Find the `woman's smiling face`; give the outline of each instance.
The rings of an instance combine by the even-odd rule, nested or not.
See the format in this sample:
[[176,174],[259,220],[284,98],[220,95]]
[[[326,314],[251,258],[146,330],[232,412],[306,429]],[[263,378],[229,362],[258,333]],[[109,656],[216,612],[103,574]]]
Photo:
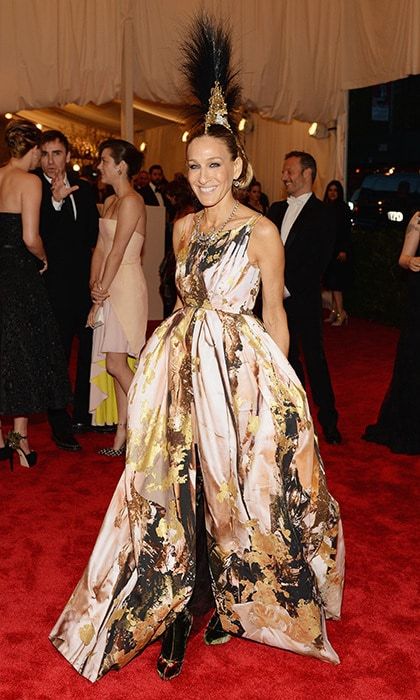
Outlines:
[[194,139],[188,146],[187,153],[188,181],[198,199],[203,206],[208,207],[213,206],[223,201],[226,196],[231,193],[233,180],[241,174],[242,162],[239,157],[234,160],[224,140],[213,136],[204,135]]

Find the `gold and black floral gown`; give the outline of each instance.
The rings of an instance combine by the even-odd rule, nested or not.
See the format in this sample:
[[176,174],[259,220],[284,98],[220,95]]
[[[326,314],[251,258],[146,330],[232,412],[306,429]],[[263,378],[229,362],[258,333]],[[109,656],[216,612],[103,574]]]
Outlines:
[[145,346],[129,394],[128,444],[125,470],[115,491],[86,570],[52,632],[51,641],[82,676],[94,681],[110,670],[122,667],[163,632],[191,597],[195,574],[195,448],[197,444],[204,485],[208,547],[214,596],[224,629],[232,634],[336,663],[338,659],[326,636],[325,618],[339,618],[343,583],[344,552],[338,503],[329,494],[304,390],[282,352],[251,312],[260,282],[259,270],[250,264],[247,255],[248,242],[257,216],[241,227],[224,232],[212,244],[195,229],[190,242],[181,246],[177,263],[177,286],[184,305],[161,324]]

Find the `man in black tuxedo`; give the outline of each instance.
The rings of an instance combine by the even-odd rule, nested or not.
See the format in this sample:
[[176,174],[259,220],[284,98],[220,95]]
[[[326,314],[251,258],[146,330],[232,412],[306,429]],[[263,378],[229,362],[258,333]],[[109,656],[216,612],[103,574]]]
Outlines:
[[79,344],[74,395],[73,418],[64,410],[47,412],[52,431],[53,439],[60,448],[77,451],[80,447],[73,433],[75,429],[89,428],[91,421],[89,411],[90,369],[92,345],[92,330],[85,327],[88,313],[91,306],[89,283],[91,255],[98,236],[98,213],[90,183],[74,176],[66,167],[70,159],[69,141],[61,131],[52,130],[43,132],[41,140],[41,168],[35,173],[40,177],[43,189],[40,217],[40,231],[48,258],[48,270],[43,276],[69,363],[73,339],[77,336]]
[[288,320],[290,338],[289,361],[304,385],[305,379],[304,372],[299,353],[302,349],[313,399],[318,408],[318,417],[326,439],[331,444],[339,444],[342,438],[337,427],[338,414],[335,407],[335,400],[323,346],[322,327],[321,278],[332,255],[335,239],[334,224],[325,205],[313,194],[312,189],[316,174],[316,162],[310,154],[294,150],[285,156],[282,173],[282,179],[288,195],[287,201],[273,202],[267,215],[279,229],[285,248],[285,295],[284,304]]
[[149,176],[150,180],[148,184],[142,187],[138,190],[142,196],[146,205],[151,206],[166,206],[166,202],[164,196],[163,189],[166,182],[164,176],[162,167],[158,164],[154,164],[149,169]]

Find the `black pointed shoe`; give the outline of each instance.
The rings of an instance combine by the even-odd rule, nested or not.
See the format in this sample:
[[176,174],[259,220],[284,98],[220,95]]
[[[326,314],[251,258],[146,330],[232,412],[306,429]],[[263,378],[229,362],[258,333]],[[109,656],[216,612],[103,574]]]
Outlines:
[[168,627],[163,636],[161,652],[157,662],[157,671],[160,677],[164,680],[170,680],[181,673],[183,663],[188,639],[192,625],[193,619],[192,615],[187,608],[184,608],[176,617],[173,623]]
[[77,451],[81,450],[81,446],[74,436],[70,433],[61,434],[53,432],[52,434],[52,438],[56,445],[61,449],[68,451]]
[[324,435],[326,442],[332,445],[337,445],[341,443],[342,441],[342,437],[337,427],[332,427],[334,428],[324,428],[323,433],[324,431]]

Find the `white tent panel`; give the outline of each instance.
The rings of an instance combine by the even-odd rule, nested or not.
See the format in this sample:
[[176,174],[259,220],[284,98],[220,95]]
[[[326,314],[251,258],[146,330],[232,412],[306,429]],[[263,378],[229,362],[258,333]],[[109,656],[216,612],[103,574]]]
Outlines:
[[345,111],[345,90],[403,77],[420,71],[420,0],[242,0],[50,0],[2,0],[0,4],[0,60],[2,88],[0,98],[0,111],[65,104],[71,102],[101,104],[121,95],[121,72],[124,25],[132,21],[133,35],[134,92],[141,99],[170,104],[182,103],[179,70],[179,43],[191,18],[203,7],[232,26],[236,61],[240,67],[245,100],[250,100],[262,115],[284,121],[296,118],[305,121],[330,121]]

